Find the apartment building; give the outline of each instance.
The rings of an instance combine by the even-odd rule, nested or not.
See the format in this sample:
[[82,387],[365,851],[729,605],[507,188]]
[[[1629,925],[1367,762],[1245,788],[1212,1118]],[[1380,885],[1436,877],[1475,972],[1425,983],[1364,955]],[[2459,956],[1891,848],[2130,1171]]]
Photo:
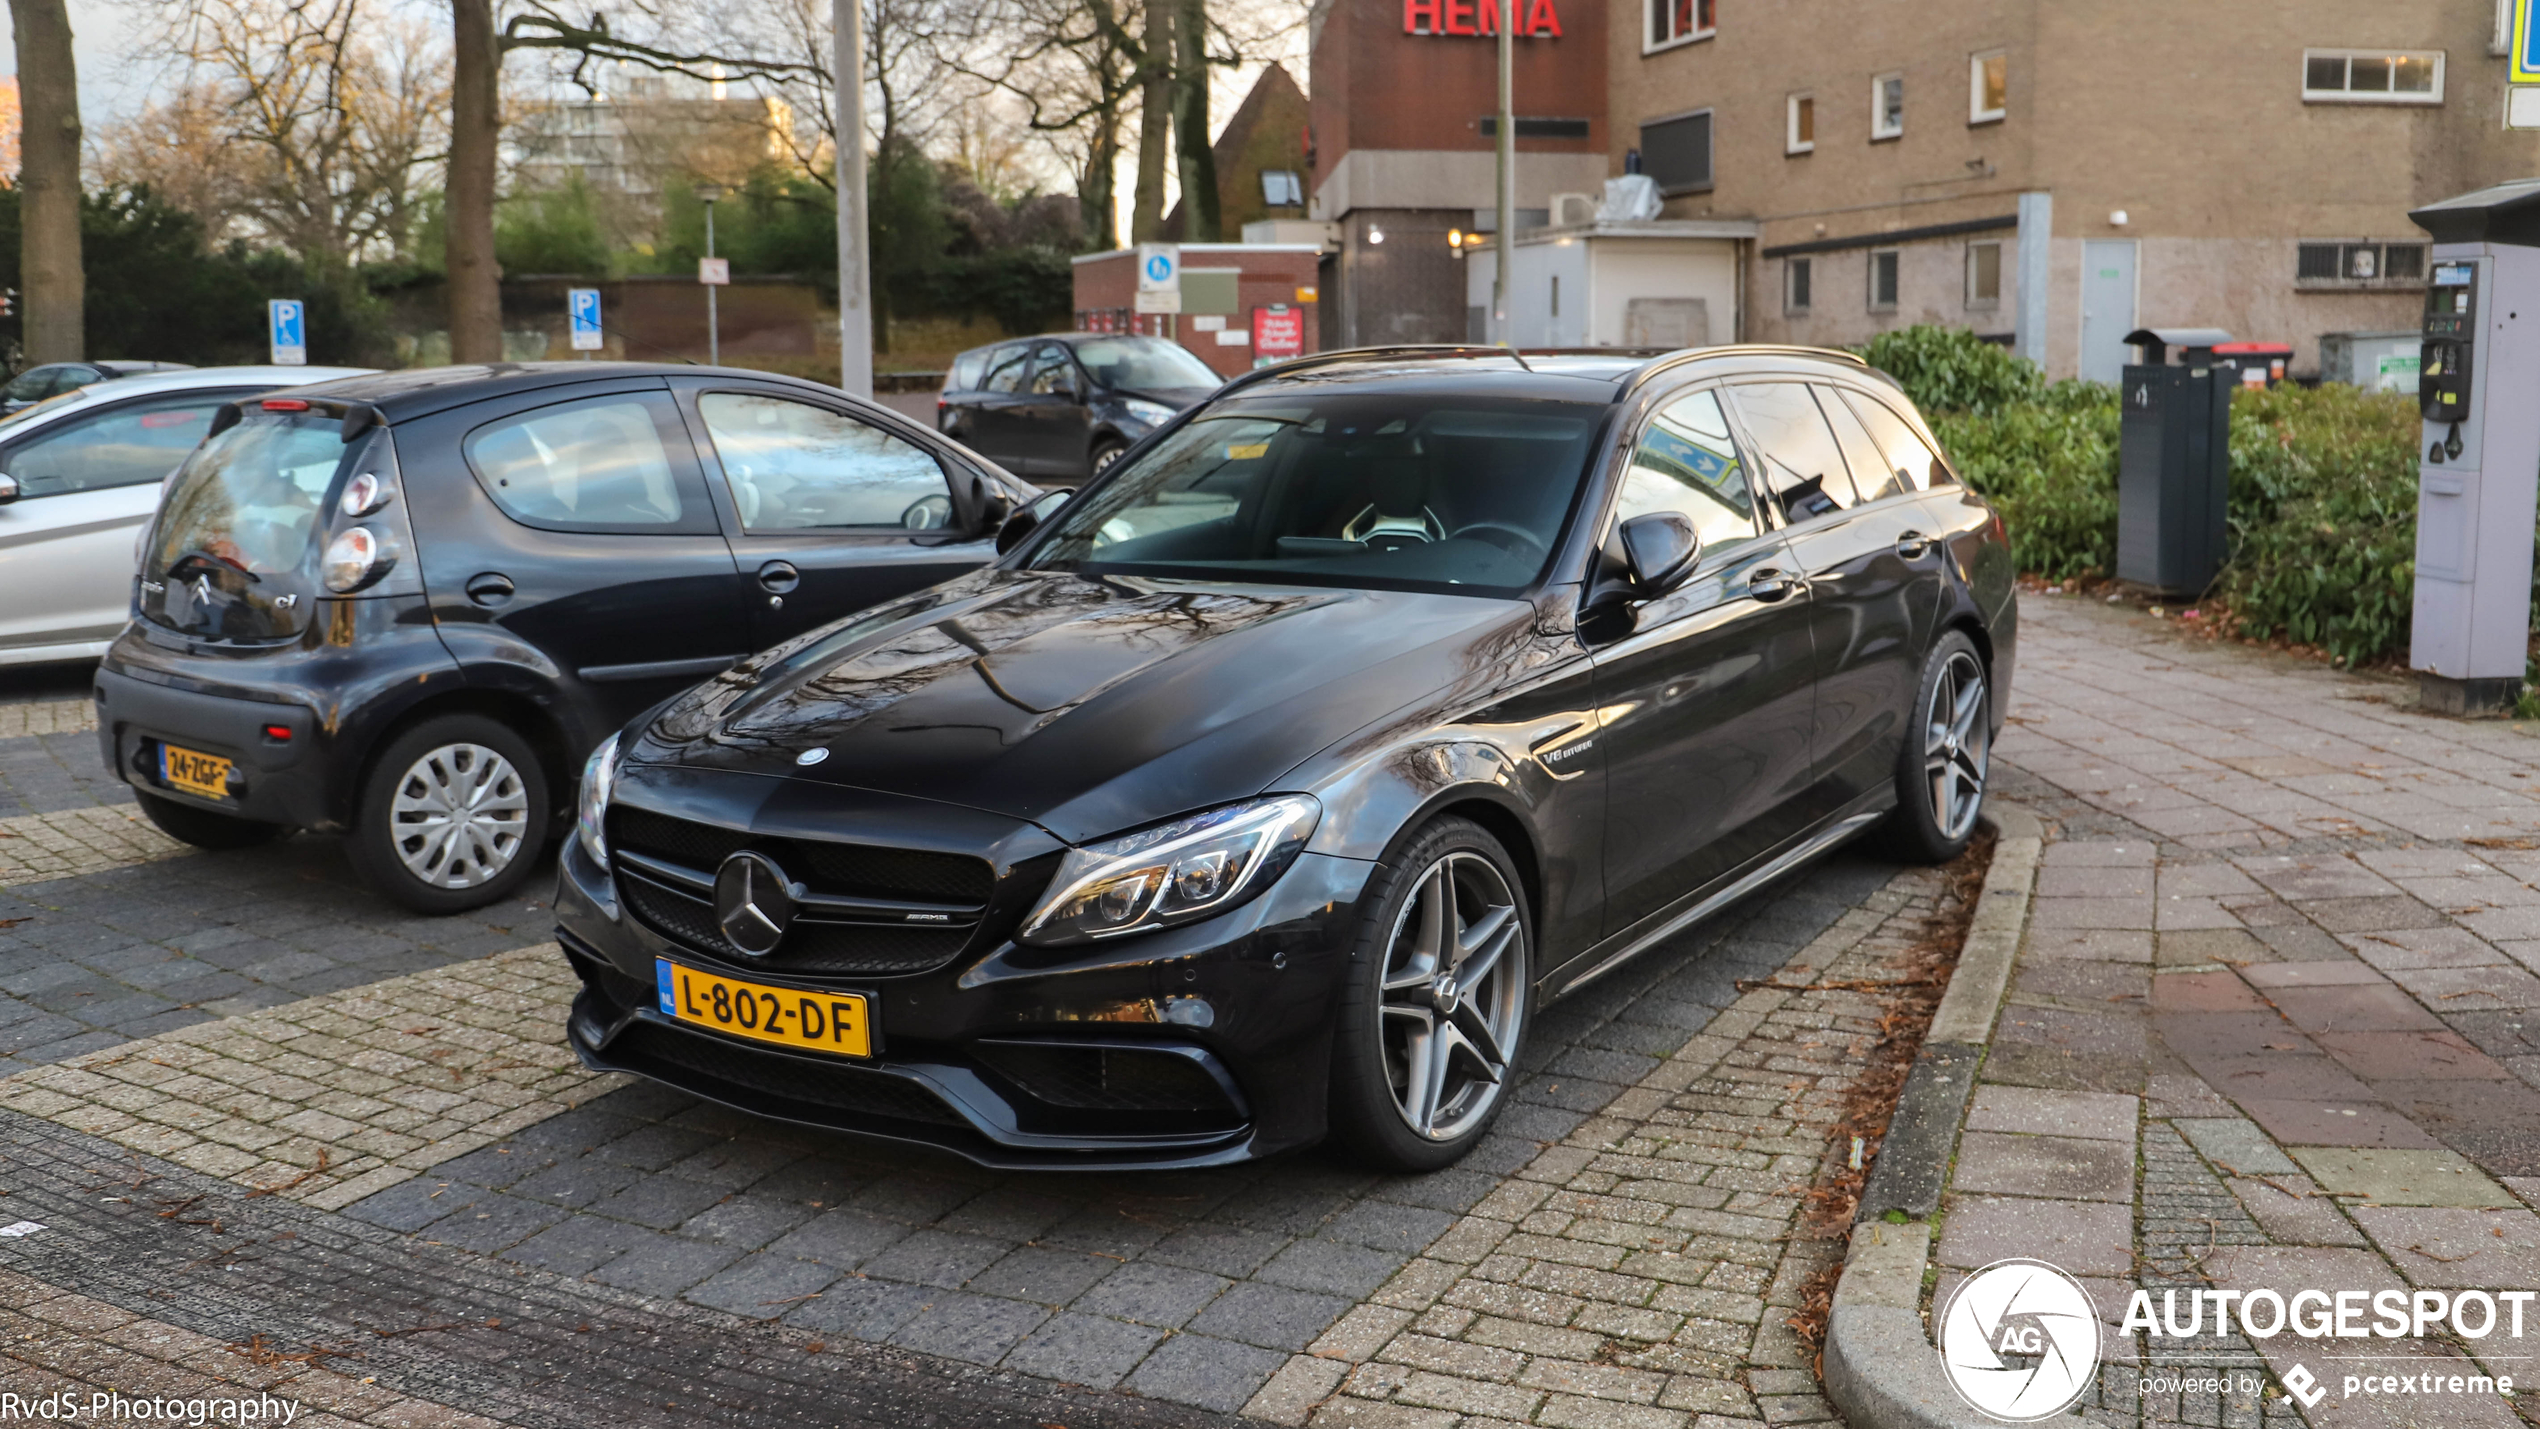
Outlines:
[[1752,219],[1759,227],[1744,278],[1749,339],[1843,345],[1920,321],[1966,326],[2012,343],[2052,374],[2113,380],[2129,355],[2123,335],[2142,326],[2220,327],[2245,340],[2290,342],[2295,373],[2316,372],[2323,335],[2413,329],[2425,274],[2426,236],[2405,217],[2412,206],[2540,170],[2540,135],[2506,130],[2503,0],[2232,0],[2140,0],[2123,6],[2066,0],[1609,0],[1610,169],[1649,173],[1664,194],[1666,218]]

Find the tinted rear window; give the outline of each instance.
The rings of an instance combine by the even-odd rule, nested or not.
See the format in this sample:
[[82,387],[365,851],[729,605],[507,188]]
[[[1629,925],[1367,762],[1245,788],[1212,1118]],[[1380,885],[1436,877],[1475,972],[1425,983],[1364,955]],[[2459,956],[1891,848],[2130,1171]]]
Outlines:
[[188,460],[171,486],[143,562],[143,612],[158,624],[213,639],[255,640],[291,635],[304,625],[316,591],[311,570],[322,507],[342,467],[368,446],[341,441],[341,421],[331,415],[256,413],[207,442]]

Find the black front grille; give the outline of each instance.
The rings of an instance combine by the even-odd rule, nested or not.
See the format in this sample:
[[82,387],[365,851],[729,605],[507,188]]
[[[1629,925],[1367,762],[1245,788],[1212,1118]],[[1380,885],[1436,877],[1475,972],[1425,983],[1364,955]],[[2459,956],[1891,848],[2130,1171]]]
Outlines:
[[971,929],[830,923],[797,918],[773,952],[764,958],[748,959],[721,937],[709,901],[627,870],[617,880],[630,909],[648,926],[684,944],[737,965],[790,971],[862,974],[907,974],[932,970],[957,957],[969,940]]
[[814,840],[773,838],[694,822],[622,805],[610,811],[609,836],[612,845],[696,870],[710,877],[724,858],[745,847],[760,848],[813,891],[843,896],[976,907],[985,906],[994,890],[994,869],[986,860],[965,855]]
[[1217,1080],[1192,1059],[1169,1051],[1108,1047],[1082,1047],[1011,1042],[981,1042],[974,1050],[978,1059],[1035,1098],[1054,1106],[1095,1110],[1229,1112],[1233,1110]]
[[[743,1047],[706,1034],[687,1034],[642,1021],[627,1026],[606,1048],[607,1057],[674,1084],[713,1093],[713,1088],[694,1088],[697,1076],[741,1089],[874,1117],[941,1125],[968,1125],[929,1091],[909,1079],[846,1064],[834,1064]],[[672,1069],[667,1076],[652,1068]]]

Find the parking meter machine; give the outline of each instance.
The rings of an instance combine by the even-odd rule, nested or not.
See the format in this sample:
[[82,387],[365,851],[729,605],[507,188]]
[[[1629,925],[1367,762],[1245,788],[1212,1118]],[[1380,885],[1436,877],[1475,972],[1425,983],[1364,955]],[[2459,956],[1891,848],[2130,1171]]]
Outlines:
[[2512,706],[2525,678],[2536,506],[2540,506],[2540,356],[2540,178],[2490,187],[2418,209],[2410,216],[2434,237],[2421,329],[2419,491],[2411,661],[2427,707],[2463,714]]

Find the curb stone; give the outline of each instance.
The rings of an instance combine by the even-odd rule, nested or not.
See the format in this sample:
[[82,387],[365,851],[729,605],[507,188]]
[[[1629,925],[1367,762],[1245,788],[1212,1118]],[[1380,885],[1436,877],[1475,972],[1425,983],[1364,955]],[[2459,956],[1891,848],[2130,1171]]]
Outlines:
[[[1864,1193],[1830,1309],[1820,1372],[1827,1397],[1855,1429],[1997,1429],[1997,1422],[1971,1408],[1947,1382],[1919,1310],[1934,1235],[1931,1224],[1973,1083],[2006,990],[2027,921],[2034,877],[2042,852],[2043,827],[2032,811],[1997,801],[1987,814],[1999,834],[1993,857],[1954,972],[1915,1061]],[[2047,1429],[2082,1429],[2086,1420],[2069,1414],[2047,1422]],[[1892,1211],[1911,1218],[1899,1223],[1884,1219]]]

